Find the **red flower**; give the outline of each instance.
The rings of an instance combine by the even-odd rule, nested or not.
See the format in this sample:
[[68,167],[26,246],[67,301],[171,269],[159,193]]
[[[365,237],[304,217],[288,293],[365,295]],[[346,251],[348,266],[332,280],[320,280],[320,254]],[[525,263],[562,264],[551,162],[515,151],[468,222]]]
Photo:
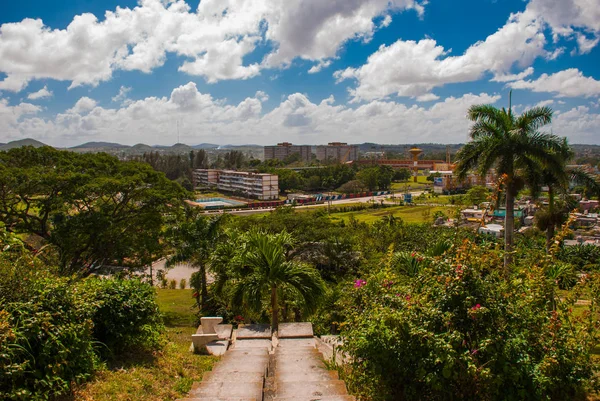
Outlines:
[[198,292],[194,292],[192,296],[195,298],[198,298],[199,295]]

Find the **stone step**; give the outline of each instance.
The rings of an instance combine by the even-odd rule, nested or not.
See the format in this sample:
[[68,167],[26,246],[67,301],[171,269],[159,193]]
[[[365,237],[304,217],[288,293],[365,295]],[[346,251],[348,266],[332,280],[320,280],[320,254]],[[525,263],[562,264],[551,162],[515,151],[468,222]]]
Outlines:
[[267,364],[256,364],[248,363],[244,361],[231,361],[230,363],[222,364],[218,364],[213,367],[212,372],[219,373],[243,372],[250,373],[259,373],[265,375],[267,368]]
[[291,397],[314,397],[331,396],[348,395],[344,381],[340,380],[327,380],[325,381],[295,382],[281,382],[277,383],[276,392],[276,398]]
[[219,363],[228,363],[231,361],[243,361],[249,363],[263,363],[268,364],[270,357],[268,353],[267,354],[247,355],[242,355],[242,356],[234,354],[226,354],[220,359]]
[[209,396],[211,397],[191,398],[179,399],[175,401],[263,401],[261,400],[257,400],[256,398],[252,397],[217,397]]
[[318,360],[323,361],[322,354],[318,352],[314,353],[303,352],[299,353],[285,354],[277,354],[279,353],[274,354],[274,361],[293,361],[314,360]]
[[254,398],[258,400],[262,400],[263,386],[263,380],[253,382],[201,382],[199,387],[189,393],[189,398],[218,397],[229,397],[250,398]]
[[305,339],[279,339],[278,346],[280,348],[306,347],[308,346],[312,347],[316,347],[316,343],[314,339],[315,338],[307,338]]
[[302,397],[276,397],[271,401],[356,401],[355,396],[345,395],[332,395],[334,396]]
[[257,348],[235,348],[229,349],[226,355],[237,355],[241,358],[242,357],[256,355],[269,355],[269,350],[265,347],[259,347]]
[[[212,371],[203,373],[202,382],[212,382],[216,381],[221,382],[252,382],[257,381],[264,380],[264,377],[263,373],[253,372],[231,372],[227,373],[221,372],[213,372]],[[191,388],[194,389],[194,386]]]
[[317,370],[312,371],[304,372],[290,372],[288,373],[277,371],[274,376],[274,380],[277,382],[297,382],[316,381],[335,380],[339,380],[339,376],[337,371]]
[[312,346],[298,346],[296,347],[279,347],[275,349],[275,353],[278,354],[289,354],[305,352],[318,352],[320,351],[316,348]]
[[270,351],[272,348],[272,341],[267,339],[239,339],[235,341],[234,349],[240,350],[238,349],[257,348],[262,348],[266,349]]

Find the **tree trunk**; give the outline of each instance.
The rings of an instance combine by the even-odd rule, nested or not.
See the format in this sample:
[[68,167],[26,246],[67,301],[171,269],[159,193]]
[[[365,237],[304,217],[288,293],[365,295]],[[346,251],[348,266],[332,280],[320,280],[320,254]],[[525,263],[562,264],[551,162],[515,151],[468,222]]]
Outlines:
[[548,208],[549,220],[548,226],[546,232],[546,251],[549,252],[551,247],[555,231],[555,225],[554,218],[555,220],[554,201],[554,194],[553,189],[550,185],[548,190],[549,200],[549,206]]
[[514,193],[511,180],[507,185],[506,197],[506,201],[505,230],[505,247],[504,262],[505,274],[508,274],[508,269],[513,260],[512,253],[513,249],[514,227]]
[[208,296],[207,285],[207,279],[206,268],[204,263],[203,262],[200,266],[200,272],[202,280],[201,285],[201,301],[200,306],[202,311],[204,311],[206,306]]
[[271,322],[272,330],[273,332],[277,331],[278,325],[278,311],[277,292],[277,288],[276,286],[272,286],[271,291],[271,297],[272,317]]

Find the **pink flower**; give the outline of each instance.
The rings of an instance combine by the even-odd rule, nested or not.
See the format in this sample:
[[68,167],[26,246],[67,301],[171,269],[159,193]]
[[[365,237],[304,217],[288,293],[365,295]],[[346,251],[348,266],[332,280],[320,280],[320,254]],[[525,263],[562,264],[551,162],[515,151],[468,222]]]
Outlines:
[[477,304],[470,309],[475,310],[477,310],[481,308],[481,305],[479,304]]
[[365,285],[366,285],[366,281],[361,279],[356,279],[354,283],[354,288],[360,288]]
[[405,297],[406,301],[410,301],[411,298],[410,295],[408,295]]
[[413,258],[416,256],[416,252],[412,252],[411,254],[411,258],[412,256]]

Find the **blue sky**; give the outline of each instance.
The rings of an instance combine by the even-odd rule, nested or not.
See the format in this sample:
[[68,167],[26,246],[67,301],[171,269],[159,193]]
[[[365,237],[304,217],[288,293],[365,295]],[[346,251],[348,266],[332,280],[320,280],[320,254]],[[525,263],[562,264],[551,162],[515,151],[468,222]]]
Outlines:
[[436,142],[459,143],[468,140],[467,108],[473,104],[508,105],[508,91],[513,88],[513,104],[518,112],[536,105],[547,105],[556,110],[551,132],[568,137],[572,143],[600,144],[600,0],[459,0],[450,2],[441,0],[246,0],[160,1],[81,0],[58,2],[22,0],[0,6],[0,142],[31,137],[56,146],[71,146],[88,141],[111,141],[123,143],[171,144],[177,141],[177,125],[182,143],[194,144],[208,142],[223,144],[270,143],[286,140],[296,143],[317,144],[330,141],[396,143]]

